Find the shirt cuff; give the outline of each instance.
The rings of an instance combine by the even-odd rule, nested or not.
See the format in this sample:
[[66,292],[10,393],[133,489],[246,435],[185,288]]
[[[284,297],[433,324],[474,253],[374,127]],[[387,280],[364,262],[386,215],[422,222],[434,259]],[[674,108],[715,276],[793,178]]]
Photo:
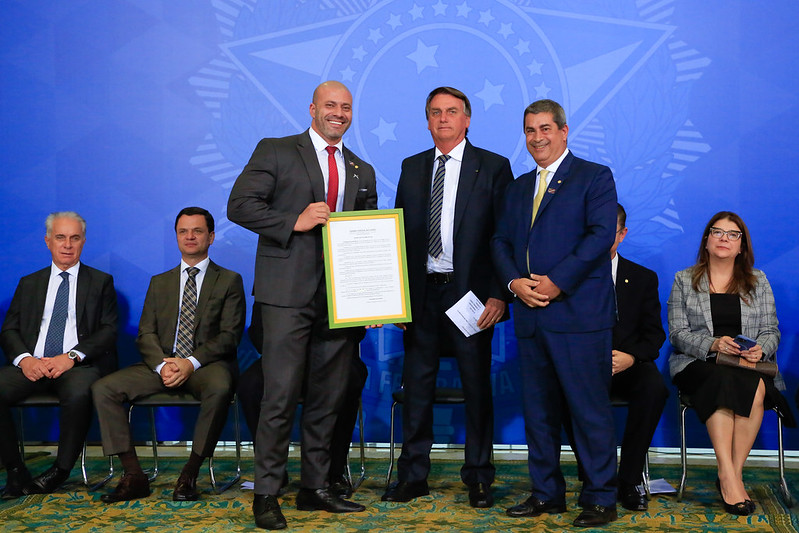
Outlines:
[[187,359],[192,363],[195,371],[201,367],[201,363],[193,356],[189,356]]
[[14,366],[19,367],[19,362],[20,364],[21,360],[27,357],[33,357],[32,353],[26,352],[22,354],[21,354],[15,358],[12,362]]

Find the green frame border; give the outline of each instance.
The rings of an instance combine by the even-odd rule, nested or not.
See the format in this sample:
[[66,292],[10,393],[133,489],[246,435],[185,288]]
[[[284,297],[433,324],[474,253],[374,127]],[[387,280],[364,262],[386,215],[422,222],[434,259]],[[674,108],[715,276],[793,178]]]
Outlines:
[[398,255],[401,290],[405,312],[398,315],[366,317],[342,320],[337,318],[335,308],[332,265],[330,259],[330,252],[329,233],[327,223],[322,227],[323,240],[325,276],[329,326],[331,329],[379,324],[408,323],[412,321],[408,281],[407,258],[406,254],[404,217],[402,209],[385,209],[381,210],[368,210],[341,212],[334,212],[330,214],[330,219],[346,219],[383,218],[396,220],[399,257]]

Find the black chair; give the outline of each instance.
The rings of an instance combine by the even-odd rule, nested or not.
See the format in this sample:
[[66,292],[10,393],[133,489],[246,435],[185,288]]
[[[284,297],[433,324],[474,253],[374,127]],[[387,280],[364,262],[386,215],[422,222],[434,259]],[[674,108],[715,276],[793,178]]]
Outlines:
[[[692,407],[691,401],[688,395],[678,391],[680,415],[680,453],[682,470],[680,483],[677,496],[679,502],[682,498],[686,484],[687,472],[687,455],[685,425],[685,414],[688,409]],[[788,488],[785,476],[785,472],[782,418],[779,412],[775,407],[774,411],[777,415],[778,433],[778,459],[780,482],[780,492],[787,506],[792,507],[795,505],[796,501]]]
[[[159,472],[157,446],[158,442],[155,421],[155,407],[200,407],[200,401],[196,399],[188,392],[176,390],[156,393],[131,402],[128,415],[129,423],[134,407],[148,407],[150,411],[151,435],[153,462],[149,477],[150,481],[155,480]],[[209,458],[209,474],[211,485],[215,493],[219,494],[225,491],[241,479],[241,444],[238,399],[234,393],[231,403],[234,415],[234,425],[236,452],[236,472],[233,477],[221,485],[217,483],[214,466],[214,457]]]
[[[405,393],[404,386],[402,386],[392,393],[393,402],[391,407],[390,418],[390,449],[389,447],[390,460],[386,476],[386,488],[390,483],[395,461],[395,442],[394,438],[395,430],[395,410],[398,405],[404,404],[405,398]],[[464,404],[465,400],[463,390],[459,388],[440,388],[436,387],[434,395],[434,405],[449,405]]]
[[[60,407],[60,402],[58,396],[53,393],[42,393],[32,395],[11,406],[17,408],[19,413],[19,432],[18,430],[20,452],[24,461],[25,453],[24,420],[23,409],[28,408],[55,408]],[[114,466],[112,457],[109,457],[109,472],[103,479],[96,483],[90,485],[86,465],[86,457],[87,445],[85,440],[80,458],[80,462],[83,482],[89,491],[93,491],[98,489],[105,485],[114,476]]]

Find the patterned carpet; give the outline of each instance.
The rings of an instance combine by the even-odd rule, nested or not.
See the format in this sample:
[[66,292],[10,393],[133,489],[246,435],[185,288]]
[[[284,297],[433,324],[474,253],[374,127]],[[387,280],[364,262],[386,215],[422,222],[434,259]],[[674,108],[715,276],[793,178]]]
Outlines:
[[[385,460],[369,460],[367,466],[368,478],[352,499],[367,506],[365,513],[337,515],[320,512],[303,512],[293,509],[298,483],[298,467],[293,463],[290,473],[293,480],[281,501],[290,529],[297,531],[389,531],[553,531],[572,530],[571,523],[578,513],[576,502],[578,486],[574,464],[564,464],[569,490],[567,495],[569,511],[561,515],[546,515],[533,519],[515,519],[505,516],[504,509],[526,498],[529,485],[525,462],[501,462],[497,464],[497,480],[494,487],[497,504],[493,509],[477,510],[469,507],[466,492],[459,478],[459,462],[435,460],[430,478],[431,495],[407,504],[381,503]],[[171,491],[183,461],[179,459],[161,459],[161,473],[153,485],[153,494],[147,499],[107,506],[98,500],[102,492],[86,493],[77,468],[61,493],[0,502],[0,532],[88,532],[111,531],[206,532],[256,530],[251,515],[252,492],[235,487],[221,495],[212,495],[207,479],[207,468],[200,480],[202,495],[199,502],[177,503],[171,501]],[[756,515],[738,517],[724,513],[714,486],[715,468],[694,465],[689,471],[687,496],[679,503],[674,496],[653,496],[648,513],[632,513],[619,507],[619,520],[600,531],[799,531],[799,517],[784,505],[779,495],[776,469],[750,468],[745,472],[748,488],[757,505]],[[679,478],[679,466],[652,465],[652,477],[665,477],[673,486]],[[34,475],[51,464],[52,458],[37,456],[27,460]],[[97,477],[108,465],[101,458],[92,458],[89,470]],[[788,471],[788,483],[794,494],[798,494],[799,471]],[[230,463],[217,460],[217,479],[221,478]],[[252,479],[252,466],[248,461],[243,472],[244,479]],[[6,477],[0,473],[0,484]]]

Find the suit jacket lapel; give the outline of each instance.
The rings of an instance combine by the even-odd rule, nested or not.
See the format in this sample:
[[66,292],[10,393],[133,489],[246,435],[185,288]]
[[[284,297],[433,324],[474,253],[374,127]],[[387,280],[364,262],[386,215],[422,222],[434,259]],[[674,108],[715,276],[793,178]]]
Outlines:
[[81,329],[81,324],[88,297],[90,282],[91,284],[91,275],[88,270],[81,265],[78,272],[78,276],[76,282],[76,326],[79,333]]
[[170,343],[174,341],[177,330],[179,319],[179,303],[182,296],[180,289],[180,264],[178,266],[169,271],[165,280],[165,286],[162,290],[166,296],[166,305],[162,312],[165,319],[166,323],[170,325],[170,330],[166,338]]
[[343,211],[350,211],[354,210],[356,198],[360,181],[358,174],[358,165],[353,159],[353,154],[344,146],[342,152],[345,163],[345,185],[343,203]]
[[196,336],[201,319],[204,314],[204,309],[208,302],[219,277],[219,270],[217,265],[211,261],[205,273],[196,308],[194,328],[195,334],[195,346],[197,341]]
[[48,267],[40,271],[40,275],[37,277],[34,298],[32,301],[35,306],[37,314],[36,319],[34,324],[38,327],[35,329],[34,344],[38,338],[39,329],[42,319],[46,302],[47,292],[51,267]]
[[467,141],[463,155],[456,196],[454,220],[453,225],[453,239],[456,234],[464,216],[470,195],[478,178],[480,162],[474,149],[471,144]]
[[706,276],[700,280],[699,286],[699,290],[697,294],[697,299],[707,327],[707,330],[713,334],[714,332],[713,322],[710,302],[709,283]]
[[324,180],[322,172],[319,165],[319,161],[309,134],[307,130],[299,136],[297,147],[306,169],[313,196],[314,202],[325,201]]
[[[547,206],[558,191],[570,173],[570,168],[574,158],[573,154],[570,151],[559,166],[557,171],[550,181],[539,208],[537,219],[544,212]],[[532,214],[532,206],[530,211]]]

